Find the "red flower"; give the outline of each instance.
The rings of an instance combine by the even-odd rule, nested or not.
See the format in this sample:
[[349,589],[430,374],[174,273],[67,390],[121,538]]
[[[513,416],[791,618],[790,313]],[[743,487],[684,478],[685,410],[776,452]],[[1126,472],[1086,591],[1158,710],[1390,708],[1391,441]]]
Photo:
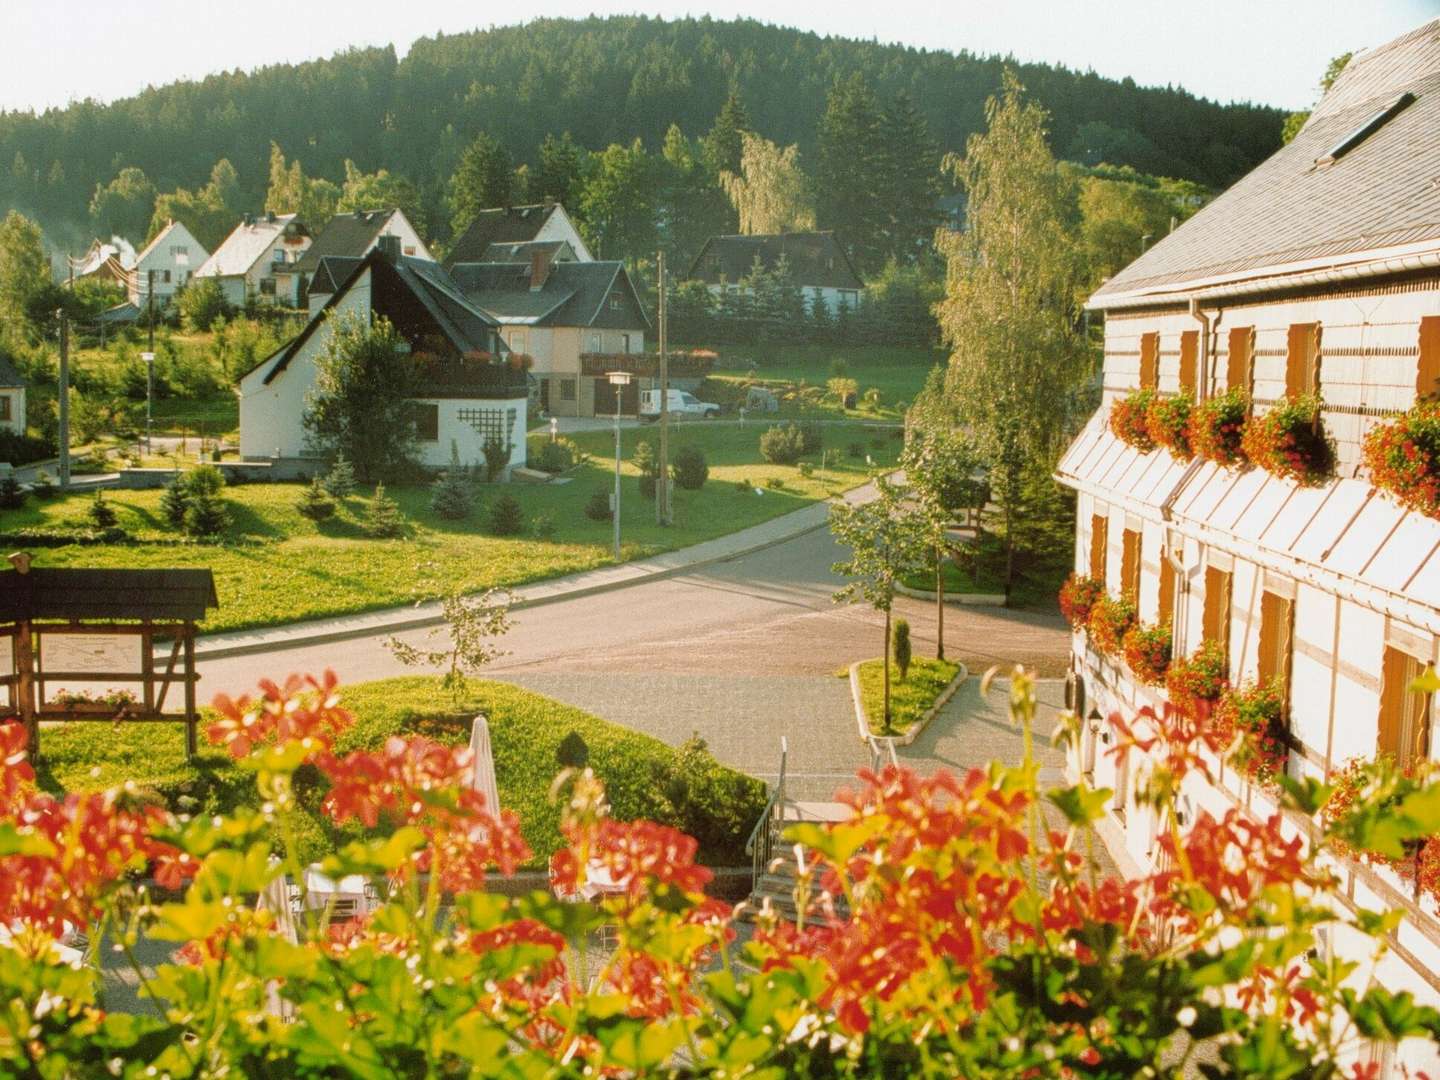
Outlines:
[[291,675],[282,687],[268,680],[260,682],[261,697],[257,702],[246,695],[235,701],[222,693],[214,699],[213,706],[221,718],[207,728],[207,736],[213,744],[225,746],[234,758],[245,758],[255,748],[272,740],[281,743],[311,739],[319,748],[330,748],[335,736],[354,724],[351,715],[339,706],[338,678],[328,669],[318,681],[312,676]]

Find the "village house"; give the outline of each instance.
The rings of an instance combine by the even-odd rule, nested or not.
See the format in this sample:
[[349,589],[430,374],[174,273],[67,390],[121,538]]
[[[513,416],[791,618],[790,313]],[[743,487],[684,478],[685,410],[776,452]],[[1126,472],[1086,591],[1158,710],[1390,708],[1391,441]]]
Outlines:
[[294,214],[267,213],[259,216],[248,215],[195,272],[195,278],[214,278],[219,284],[226,301],[237,308],[250,303],[298,307],[301,303],[301,276],[296,267],[311,243],[310,231]]
[[[317,377],[316,363],[333,335],[334,319],[355,316],[388,319],[421,361],[421,389],[412,402],[421,464],[435,469],[450,464],[452,442],[465,464],[483,463],[486,439],[497,438],[511,450],[507,468],[524,463],[528,384],[524,370],[508,362],[497,322],[466,299],[452,278],[434,261],[400,255],[400,237],[384,236],[369,254],[354,263],[299,335],[240,378],[239,386],[240,457],[314,471],[315,458],[302,420]],[[331,277],[330,259],[324,259],[316,274]]]
[[[501,326],[503,336],[512,354],[532,357],[531,376],[540,412],[562,416],[637,414],[640,389],[654,382],[654,358],[641,359],[650,322],[628,273],[619,261],[565,261],[568,243],[558,242],[487,248],[487,253],[515,260],[452,265],[451,273],[468,298]],[[604,378],[609,371],[624,369],[641,376],[622,389],[618,404],[615,387]]]
[[[1140,623],[1171,626],[1174,658],[1189,657],[1207,641],[1220,650],[1232,686],[1274,685],[1282,699],[1284,768],[1294,777],[1333,777],[1348,762],[1389,755],[1403,766],[1437,757],[1432,695],[1411,688],[1413,677],[1440,658],[1440,520],[1405,507],[1369,473],[1362,450],[1367,435],[1440,387],[1440,44],[1440,19],[1351,60],[1295,139],[1100,288],[1087,305],[1105,318],[1103,404],[1058,465],[1057,478],[1078,493],[1075,571],[1102,581],[1111,595],[1134,597]],[[1320,423],[1334,447],[1333,467],[1316,483],[1127,444],[1110,427],[1111,409],[1141,388],[1202,403],[1235,388],[1248,400],[1249,424],[1284,404],[1318,394]],[[1159,824],[1129,788],[1137,763],[1117,764],[1111,712],[1131,720],[1144,705],[1162,709],[1166,691],[1141,682],[1122,657],[1102,654],[1092,633],[1075,633],[1069,694],[1086,724],[1071,770],[1115,794],[1103,827],[1114,848],[1142,868],[1155,864]],[[1440,1005],[1440,909],[1435,896],[1399,870],[1347,860],[1336,866],[1352,903],[1374,910],[1399,909],[1407,916],[1377,970],[1380,982]],[[1218,785],[1196,782],[1183,793],[1189,812],[1272,814],[1274,790],[1231,764],[1215,763]],[[1381,1076],[1398,1076],[1399,1062],[1384,1056]],[[1309,821],[1290,817],[1286,829],[1303,836]],[[1347,941],[1331,940],[1328,947],[1345,956]],[[1403,1062],[1433,1070],[1434,1061]]]
[[149,304],[152,281],[156,308],[167,305],[174,295],[209,258],[209,254],[184,224],[171,220],[136,257],[128,288],[129,302],[141,310]]
[[6,431],[22,436],[26,429],[26,386],[24,381],[6,358],[0,355],[0,431]]
[[793,284],[798,287],[808,307],[821,302],[832,316],[842,309],[853,311],[858,307],[865,284],[832,231],[774,234],[716,236],[707,240],[690,267],[685,279],[702,282],[715,297],[743,295],[751,291],[744,281],[758,269],[771,274],[784,263]]
[[526,243],[540,241],[562,241],[568,244],[575,261],[590,262],[594,258],[562,205],[548,201],[544,203],[482,210],[453,244],[446,261],[447,269],[460,263],[485,262],[491,245]]
[[339,257],[359,260],[376,247],[381,236],[394,236],[399,239],[401,256],[434,261],[433,255],[402,210],[397,208],[359,211],[334,215],[315,237],[295,266],[295,272],[301,275],[300,292],[304,297],[322,259]]
[[137,257],[132,245],[122,237],[113,237],[108,241],[94,240],[83,256],[78,259],[72,259],[70,265],[74,280],[92,280],[116,285],[127,290],[132,283]]

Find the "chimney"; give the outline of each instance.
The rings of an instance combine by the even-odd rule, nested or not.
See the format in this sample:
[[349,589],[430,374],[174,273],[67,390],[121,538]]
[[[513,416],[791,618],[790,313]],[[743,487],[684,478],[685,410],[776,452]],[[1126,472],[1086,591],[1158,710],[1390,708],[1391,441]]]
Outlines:
[[383,234],[377,238],[376,247],[384,260],[392,265],[399,264],[401,250],[400,237],[388,234]]
[[552,259],[552,252],[546,249],[532,251],[531,261],[530,286],[531,291],[537,291],[543,288],[550,274]]

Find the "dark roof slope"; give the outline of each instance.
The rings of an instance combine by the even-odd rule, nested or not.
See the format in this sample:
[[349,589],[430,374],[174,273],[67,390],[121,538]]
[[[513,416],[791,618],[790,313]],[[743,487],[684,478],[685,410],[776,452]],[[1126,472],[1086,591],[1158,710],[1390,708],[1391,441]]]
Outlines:
[[294,268],[298,272],[315,274],[321,259],[332,256],[361,258],[369,251],[395,211],[394,208],[335,214],[315,238]]
[[[1294,139],[1096,291],[1090,304],[1102,308],[1114,297],[1309,260],[1349,255],[1391,246],[1440,239],[1440,79],[1440,22],[1440,18],[1350,61]],[[1415,97],[1331,164],[1316,162],[1406,92]]]
[[[651,324],[623,264],[617,261],[555,262],[540,290],[532,289],[529,263],[472,263],[455,265],[451,272],[469,299],[500,322],[523,322],[529,325],[645,329]],[[617,291],[624,299],[620,310],[611,309],[607,299]]]
[[25,574],[13,569],[0,573],[0,611],[3,618],[179,620],[202,621],[208,608],[219,606],[211,570],[207,569],[132,569],[32,568]]
[[520,263],[529,264],[534,254],[545,254],[555,261],[575,261],[575,253],[567,241],[561,240],[538,241],[505,243],[492,243],[478,262],[493,263]]
[[483,210],[454,244],[446,261],[447,269],[461,263],[484,262],[487,250],[495,243],[531,243],[556,210],[559,205],[551,203]]
[[693,262],[687,277],[711,285],[718,285],[723,280],[734,283],[750,274],[758,257],[763,268],[771,271],[783,256],[787,261],[794,283],[806,287],[828,287],[842,289],[862,289],[865,285],[832,231],[775,234],[717,236],[709,239]]
[[11,388],[24,387],[26,383],[5,356],[0,355],[0,387]]
[[313,272],[308,288],[308,293],[316,296],[333,294],[340,288],[363,260],[363,257],[340,256],[327,256],[320,259]]

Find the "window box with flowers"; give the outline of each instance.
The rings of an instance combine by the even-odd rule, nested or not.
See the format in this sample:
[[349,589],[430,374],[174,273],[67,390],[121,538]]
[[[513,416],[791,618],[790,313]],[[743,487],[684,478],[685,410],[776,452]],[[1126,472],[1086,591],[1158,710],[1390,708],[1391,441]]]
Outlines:
[[1213,716],[1217,743],[1231,748],[1231,762],[1242,775],[1262,786],[1271,786],[1285,769],[1288,756],[1288,733],[1285,725],[1283,696],[1280,684],[1273,680],[1265,684],[1228,689],[1221,694]]
[[1193,719],[1204,719],[1210,715],[1219,699],[1228,687],[1228,666],[1220,642],[1206,640],[1193,655],[1172,660],[1165,675],[1165,686],[1171,706]]
[[1136,619],[1136,606],[1129,596],[1118,598],[1104,594],[1091,607],[1087,625],[1090,638],[1097,651],[1112,658],[1119,657],[1122,653],[1124,636]]
[[1109,425],[1113,434],[1128,445],[1142,452],[1149,452],[1156,446],[1149,430],[1148,413],[1156,395],[1152,389],[1142,389],[1117,399],[1112,404],[1109,416]]
[[1134,677],[1144,684],[1154,686],[1163,685],[1171,657],[1172,643],[1172,633],[1169,625],[1156,625],[1148,626],[1136,622],[1127,629],[1123,637],[1123,655]]
[[1405,414],[1371,429],[1364,442],[1364,461],[1369,470],[1372,483],[1408,508],[1431,517],[1440,517],[1440,402],[1428,400],[1419,402]]
[[1197,457],[1227,467],[1241,465],[1246,461],[1242,443],[1242,437],[1249,411],[1249,399],[1237,388],[1203,401],[1191,410],[1189,426],[1189,444]]
[[[1332,830],[1360,806],[1370,807],[1381,818],[1400,811],[1407,797],[1421,789],[1435,773],[1429,762],[1420,762],[1418,768],[1398,769],[1389,755],[1381,755],[1372,760],[1353,758],[1332,773],[1328,781],[1333,790],[1321,811],[1321,824]],[[1432,904],[1440,900],[1440,835],[1397,840],[1389,853],[1371,848],[1360,850],[1342,835],[1335,835],[1330,844],[1337,854],[1392,872],[1401,886],[1408,889],[1417,901],[1427,897]]]
[[1147,429],[1153,443],[1167,450],[1175,460],[1184,462],[1193,457],[1193,451],[1190,440],[1189,429],[1193,410],[1191,398],[1184,394],[1174,396],[1154,398],[1147,412]]
[[1094,603],[1104,594],[1104,583],[1095,578],[1072,573],[1063,584],[1059,593],[1059,605],[1062,613],[1074,631],[1086,628]]
[[1334,448],[1323,428],[1320,399],[1314,395],[1304,395],[1279,404],[1262,416],[1252,418],[1245,426],[1242,438],[1242,449],[1249,460],[1279,478],[1293,479],[1302,484],[1321,484],[1333,474]]

